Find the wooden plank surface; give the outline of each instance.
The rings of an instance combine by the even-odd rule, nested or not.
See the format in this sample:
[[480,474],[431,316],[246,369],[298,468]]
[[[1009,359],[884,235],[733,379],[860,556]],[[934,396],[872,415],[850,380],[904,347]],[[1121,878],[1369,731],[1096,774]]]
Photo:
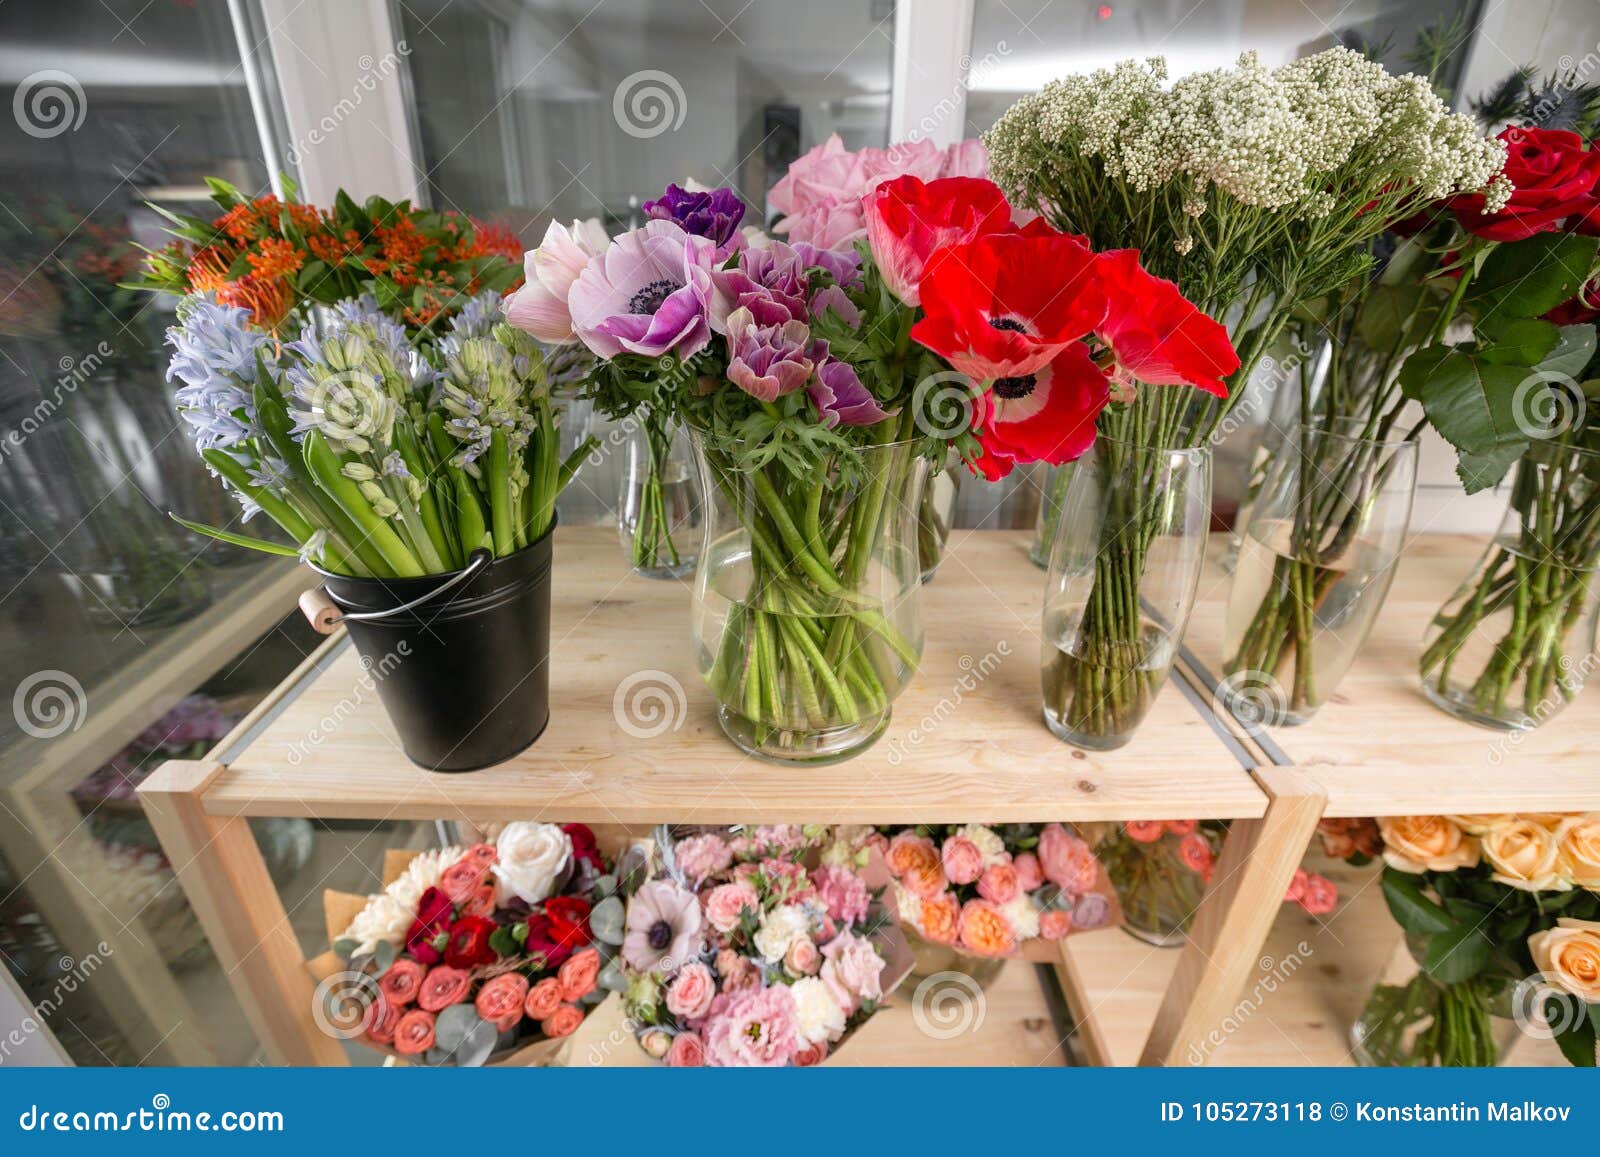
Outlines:
[[[553,716],[546,734],[528,751],[499,767],[459,776],[426,772],[405,760],[369,677],[348,647],[323,673],[292,692],[207,789],[205,807],[214,814],[480,820],[519,816],[598,822],[966,822],[978,811],[990,822],[1260,816],[1266,801],[1212,727],[1170,682],[1134,742],[1119,751],[1092,755],[1056,741],[1041,723],[1038,684],[1041,575],[1026,559],[1027,532],[957,532],[937,580],[924,589],[927,647],[919,675],[898,701],[887,733],[872,749],[847,763],[820,768],[774,766],[745,756],[720,734],[712,700],[690,661],[689,585],[628,576],[613,532],[599,527],[558,531],[552,630]],[[617,698],[647,683],[666,689],[661,722],[628,718]]]
[[[1410,542],[1372,634],[1330,701],[1305,726],[1265,728],[1265,744],[1252,745],[1265,761],[1279,755],[1319,782],[1327,791],[1329,817],[1446,813],[1584,811],[1600,809],[1600,696],[1591,688],[1543,727],[1525,734],[1500,733],[1462,722],[1436,708],[1424,697],[1417,669],[1421,638],[1431,617],[1472,569],[1484,545],[1481,539],[1450,535],[1420,535]],[[1215,535],[1185,646],[1212,682],[1222,674],[1226,601],[1232,578],[1220,566],[1227,536]]]

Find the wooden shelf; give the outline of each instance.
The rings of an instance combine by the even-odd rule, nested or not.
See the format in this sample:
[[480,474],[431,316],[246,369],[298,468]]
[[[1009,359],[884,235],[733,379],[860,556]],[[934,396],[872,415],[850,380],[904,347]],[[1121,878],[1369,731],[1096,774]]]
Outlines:
[[[574,527],[558,532],[553,590],[552,719],[546,734],[528,751],[499,767],[464,775],[430,773],[409,763],[353,649],[332,643],[308,675],[288,685],[247,735],[220,757],[225,768],[205,792],[204,807],[212,815],[292,815],[330,818],[491,820],[513,814],[593,822],[948,822],[1260,817],[1268,802],[1225,739],[1174,678],[1131,745],[1113,753],[1091,754],[1056,741],[1040,719],[1038,682],[1041,575],[1026,559],[1026,532],[955,532],[951,553],[924,594],[927,647],[918,676],[896,703],[888,733],[863,755],[829,768],[777,767],[745,756],[721,734],[711,697],[691,663],[688,584],[641,579],[627,574],[612,530]],[[682,695],[681,726],[650,738],[621,727],[614,702],[623,680],[640,673]]]
[[[1304,726],[1268,728],[1253,739],[1224,710],[1219,713],[1261,760],[1297,767],[1326,790],[1330,817],[1448,813],[1600,811],[1600,774],[1593,755],[1600,746],[1600,718],[1592,691],[1532,734],[1499,733],[1454,719],[1424,698],[1417,669],[1421,637],[1432,616],[1467,575],[1484,547],[1482,540],[1450,535],[1421,535],[1409,543],[1374,630],[1328,704]],[[1211,692],[1222,669],[1225,608],[1232,577],[1221,569],[1227,536],[1213,536],[1198,603],[1185,641],[1195,678]]]

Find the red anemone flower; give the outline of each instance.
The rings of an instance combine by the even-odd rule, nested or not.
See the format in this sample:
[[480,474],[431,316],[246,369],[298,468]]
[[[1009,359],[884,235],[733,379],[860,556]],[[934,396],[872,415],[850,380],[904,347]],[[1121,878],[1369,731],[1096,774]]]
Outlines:
[[1015,463],[1042,461],[1058,466],[1077,459],[1093,445],[1097,418],[1108,402],[1109,386],[1105,375],[1094,362],[1085,344],[1073,341],[1055,360],[1033,373],[997,379],[976,401],[973,427],[984,453],[972,462],[973,468],[992,481],[1006,476]]
[[908,306],[920,303],[919,286],[926,262],[939,249],[973,240],[981,235],[1011,230],[1011,209],[998,186],[986,179],[954,177],[926,182],[907,174],[878,186],[864,200],[868,239],[873,256],[889,290]]
[[1225,377],[1238,369],[1241,363],[1224,327],[1186,299],[1174,283],[1150,275],[1139,263],[1139,250],[1127,249],[1103,252],[1097,260],[1111,306],[1095,332],[1113,350],[1119,363],[1136,380],[1155,385],[1189,384],[1225,399],[1229,395]]

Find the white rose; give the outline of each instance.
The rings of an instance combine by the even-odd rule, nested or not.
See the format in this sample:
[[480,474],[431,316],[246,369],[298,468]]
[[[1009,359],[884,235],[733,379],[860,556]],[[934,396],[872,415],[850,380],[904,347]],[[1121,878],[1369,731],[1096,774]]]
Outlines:
[[825,983],[814,977],[806,977],[795,982],[791,987],[796,1013],[797,1032],[807,1044],[815,1044],[825,1040],[830,1042],[838,1040],[845,1030],[845,1014],[838,1001]]
[[917,929],[921,929],[921,914],[922,906],[920,898],[895,880],[892,884],[894,895],[895,911],[900,921]]
[[498,861],[492,870],[497,882],[496,902],[503,906],[514,896],[531,905],[547,898],[571,860],[572,848],[570,838],[556,825],[519,821],[507,825],[497,839]]
[[1039,913],[1031,898],[1026,895],[1020,895],[999,909],[1015,930],[1018,940],[1031,939],[1039,936]]
[[793,942],[808,935],[809,923],[804,909],[799,906],[784,906],[772,910],[763,917],[761,924],[753,939],[754,946],[767,963],[776,963],[782,960]]
[[956,834],[971,841],[981,853],[986,867],[1000,861],[1006,854],[1003,838],[997,833],[984,825],[965,825]]
[[398,947],[416,916],[416,905],[405,906],[388,893],[370,898],[367,904],[338,939],[356,941],[353,955],[363,955],[373,952],[379,942],[386,942]]

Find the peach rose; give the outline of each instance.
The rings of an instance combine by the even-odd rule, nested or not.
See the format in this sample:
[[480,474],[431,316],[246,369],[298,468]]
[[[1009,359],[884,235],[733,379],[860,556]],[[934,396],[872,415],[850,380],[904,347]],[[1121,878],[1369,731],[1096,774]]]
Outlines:
[[995,905],[985,900],[975,898],[962,905],[958,923],[960,946],[977,955],[993,957],[1007,956],[1016,950],[1015,934],[1010,923]]
[[1124,824],[1124,830],[1129,838],[1139,843],[1152,843],[1160,839],[1165,833],[1165,824],[1161,821],[1131,821]]
[[465,1001],[470,987],[470,977],[467,971],[444,965],[432,967],[424,978],[418,992],[417,1002],[422,1011],[437,1012],[448,1006]]
[[674,1016],[691,1021],[706,1017],[718,989],[710,969],[703,963],[696,961],[683,966],[667,988],[665,996],[666,1007]]
[[941,851],[941,863],[945,874],[951,883],[957,885],[966,885],[978,880],[984,870],[984,855],[973,841],[963,836],[955,835],[946,840]]
[[919,932],[926,939],[934,943],[951,944],[957,940],[960,903],[953,893],[946,892],[921,902]]
[[665,1056],[665,1063],[670,1067],[701,1067],[705,1065],[705,1052],[703,1040],[696,1032],[686,1031],[674,1036]]
[[1535,963],[1547,981],[1560,989],[1577,997],[1588,1005],[1600,1004],[1600,923],[1562,917],[1554,928],[1530,935],[1528,944]]
[[796,1052],[791,1063],[796,1067],[813,1067],[821,1064],[829,1054],[830,1048],[829,1043],[825,1038],[816,1042],[806,1045]]
[[1570,889],[1571,885],[1561,874],[1558,867],[1561,846],[1553,829],[1528,819],[1518,818],[1492,830],[1482,837],[1482,852],[1495,870],[1494,879],[1513,888],[1533,892]]
[[1073,921],[1071,911],[1051,909],[1041,913],[1039,919],[1039,932],[1041,937],[1048,940],[1060,940],[1071,933]]
[[1004,905],[1017,898],[1021,893],[1017,870],[1010,862],[1000,862],[991,865],[984,870],[978,881],[978,891],[981,897],[997,905]]
[[1514,814],[1509,813],[1451,815],[1444,817],[1459,826],[1471,835],[1481,836],[1517,818]]
[[576,953],[560,966],[557,975],[565,1002],[576,1002],[595,990],[601,963],[598,951],[590,946]]
[[1384,861],[1397,870],[1417,874],[1426,871],[1452,871],[1458,868],[1475,866],[1479,862],[1480,846],[1477,839],[1468,835],[1454,822],[1443,816],[1380,817],[1378,821],[1385,846]]
[[1182,837],[1195,832],[1198,827],[1198,820],[1189,819],[1187,820],[1173,820],[1165,821],[1165,828],[1169,834]]
[[389,1002],[397,1008],[409,1005],[417,999],[426,970],[425,966],[414,960],[403,958],[394,961],[379,982],[380,991]]
[[1575,885],[1600,892],[1600,812],[1592,812],[1584,815],[1571,817],[1564,821],[1558,830],[1560,871]]
[[728,933],[739,927],[743,912],[747,909],[759,914],[760,900],[753,886],[747,883],[739,882],[719,885],[707,893],[704,902],[706,920],[717,932]]
[[497,907],[495,885],[486,883],[476,889],[462,907],[461,916],[471,916],[492,917]]
[[453,903],[460,905],[468,903],[473,897],[479,887],[486,882],[493,861],[487,863],[470,852],[444,870],[436,886],[446,894]]
[[556,977],[552,976],[540,980],[532,986],[526,998],[525,1009],[528,1018],[542,1022],[553,1014],[556,1009],[563,1001],[561,981]]
[[394,1040],[397,1027],[401,1017],[401,1008],[390,1002],[381,991],[368,1006],[364,1015],[363,1028],[367,1037],[378,1044],[391,1044]]
[[435,1045],[435,1016],[430,1012],[414,1008],[402,1017],[395,1029],[394,1048],[400,1055],[417,1055],[425,1052]]
[[931,839],[917,835],[908,829],[896,835],[890,844],[886,859],[890,869],[911,893],[925,899],[943,892],[948,885],[939,854]]
[[480,1017],[508,1029],[522,1019],[529,986],[527,978],[520,973],[512,972],[502,974],[487,981],[479,991],[475,1001],[475,1007]]
[[1045,879],[1039,858],[1032,852],[1024,852],[1014,856],[1013,865],[1017,873],[1019,889],[1030,893],[1043,885]]
[[583,1010],[577,1006],[563,1003],[554,1012],[540,1022],[541,1031],[546,1038],[553,1039],[564,1037],[576,1031],[583,1021],[585,1015]]
[[1099,864],[1094,852],[1084,840],[1068,832],[1059,824],[1052,823],[1045,826],[1040,835],[1038,854],[1044,876],[1067,892],[1075,894],[1091,890],[1099,878]]
[[821,968],[821,954],[814,942],[808,938],[794,940],[784,955],[783,962],[785,970],[793,977],[815,975]]

